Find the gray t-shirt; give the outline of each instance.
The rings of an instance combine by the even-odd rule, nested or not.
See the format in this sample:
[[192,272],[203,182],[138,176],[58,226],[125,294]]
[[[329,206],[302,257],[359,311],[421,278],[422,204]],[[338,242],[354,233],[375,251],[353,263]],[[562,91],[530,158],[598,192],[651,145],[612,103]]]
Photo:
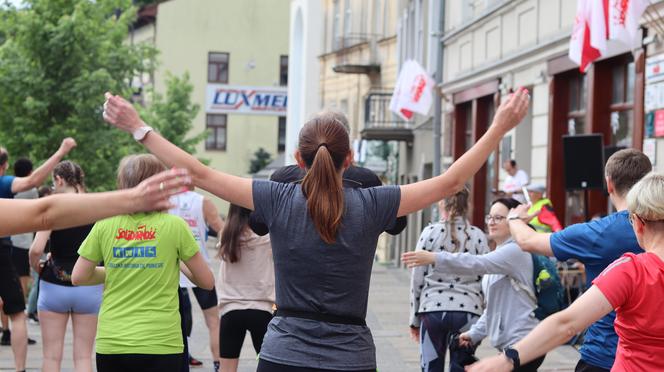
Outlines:
[[[327,244],[323,242],[314,226],[306,206],[306,200],[299,184],[286,184],[264,181],[253,181],[253,196],[256,218],[267,225],[270,231],[274,258],[276,299],[278,308],[364,318],[366,316],[370,278],[378,236],[385,230],[391,228],[395,221],[400,201],[400,189],[397,185],[362,189],[344,188],[345,211],[335,244]],[[294,366],[336,370],[360,370],[376,368],[375,348],[369,328],[365,326],[340,324],[290,317],[276,317],[270,322],[261,350],[261,358],[271,362]]]

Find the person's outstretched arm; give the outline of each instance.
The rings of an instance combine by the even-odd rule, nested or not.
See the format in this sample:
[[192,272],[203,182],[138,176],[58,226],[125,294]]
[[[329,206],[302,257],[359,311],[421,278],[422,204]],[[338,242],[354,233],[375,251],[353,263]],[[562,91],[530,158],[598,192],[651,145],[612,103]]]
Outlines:
[[134,188],[112,192],[81,194],[61,194],[33,200],[21,199],[0,199],[0,236],[6,236],[35,231],[60,229],[88,224],[115,215],[156,210],[167,210],[170,206],[169,197],[182,191],[183,187],[188,186],[192,181],[185,170],[171,170],[160,173],[145,180]]
[[489,155],[496,149],[504,135],[522,121],[528,110],[529,95],[527,89],[520,89],[506,100],[498,109],[491,124],[486,132],[470,150],[452,164],[448,170],[439,176],[411,184],[401,186],[401,201],[398,216],[402,216],[422,209],[442,199],[459,191],[467,180],[471,178],[482,166],[486,161]]
[[[568,308],[545,319],[524,338],[515,344],[512,348],[518,351],[521,366],[545,354],[557,346],[561,345],[578,333],[613,310],[611,305],[606,297],[596,286],[593,286],[578,299]],[[484,360],[467,367],[467,371],[475,372],[492,371],[512,371],[513,367],[512,361],[501,354]]]
[[[247,178],[239,177],[217,171],[204,165],[197,159],[170,142],[157,133],[151,131],[142,142],[147,148],[152,153],[167,165],[188,169],[195,185],[225,200],[253,211],[252,180]],[[106,100],[104,114],[104,119],[109,123],[129,133],[133,133],[141,127],[146,125],[141,119],[132,104],[123,98],[106,93]]]
[[73,138],[65,138],[56,152],[40,166],[32,172],[29,176],[23,177],[16,177],[12,183],[12,192],[15,193],[21,192],[40,186],[49,176],[54,168],[60,161],[66,155],[77,145]]
[[[522,204],[508,212],[508,221],[511,234],[521,249],[525,251],[551,257],[554,256],[550,241],[551,233],[541,233],[534,230],[528,226],[524,220],[528,220],[531,218],[527,213],[528,209],[527,205]],[[520,217],[517,219],[513,219],[513,217]]]

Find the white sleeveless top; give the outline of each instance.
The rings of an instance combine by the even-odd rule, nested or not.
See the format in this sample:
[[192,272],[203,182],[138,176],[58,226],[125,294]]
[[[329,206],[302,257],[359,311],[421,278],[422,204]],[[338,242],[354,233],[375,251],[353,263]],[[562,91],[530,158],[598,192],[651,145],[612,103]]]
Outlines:
[[[170,202],[176,207],[168,211],[168,213],[182,217],[188,225],[195,239],[199,246],[199,250],[209,264],[210,260],[206,247],[206,242],[207,226],[204,218],[203,207],[203,196],[193,191],[188,191],[171,197]],[[182,273],[180,273],[180,287],[185,287],[190,288],[196,286]]]

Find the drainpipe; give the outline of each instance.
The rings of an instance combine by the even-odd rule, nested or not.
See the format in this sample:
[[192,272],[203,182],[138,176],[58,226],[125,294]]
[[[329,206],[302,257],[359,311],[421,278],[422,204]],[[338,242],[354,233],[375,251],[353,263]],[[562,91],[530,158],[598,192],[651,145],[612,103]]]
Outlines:
[[[433,133],[433,167],[432,174],[434,177],[441,174],[441,160],[442,156],[441,147],[442,105],[442,96],[436,94],[434,98]],[[444,51],[443,44],[441,39],[444,31],[445,9],[445,0],[438,0],[439,9],[436,9],[438,17],[436,17],[438,28],[431,36],[436,40],[435,44],[436,56],[436,66],[435,79],[437,89],[442,83],[443,67],[443,55]],[[432,207],[432,222],[437,222],[439,219],[437,204]],[[436,89],[436,92],[440,91]]]

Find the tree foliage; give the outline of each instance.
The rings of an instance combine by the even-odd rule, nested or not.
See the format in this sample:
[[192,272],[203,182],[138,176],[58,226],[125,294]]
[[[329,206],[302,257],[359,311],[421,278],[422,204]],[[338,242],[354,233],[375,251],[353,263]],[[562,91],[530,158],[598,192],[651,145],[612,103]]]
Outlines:
[[[115,170],[120,159],[127,154],[142,151],[130,136],[106,125],[101,117],[104,91],[108,91],[128,97],[132,94],[131,82],[133,77],[151,73],[154,69],[157,53],[153,46],[144,44],[134,45],[127,42],[128,31],[136,16],[136,9],[130,0],[27,0],[21,9],[8,8],[4,11],[0,34],[5,35],[5,41],[0,47],[0,142],[15,156],[27,156],[38,162],[47,158],[55,151],[63,138],[69,136],[74,137],[79,145],[68,157],[80,163],[85,171],[88,185],[95,190],[113,189],[115,183]],[[193,151],[193,144],[185,141],[184,134],[171,129],[167,123],[178,123],[183,128],[190,128],[190,122],[197,109],[186,96],[192,92],[187,79],[172,78],[165,99],[155,94],[154,107],[142,110],[159,129],[186,143]],[[173,112],[184,107],[183,113]],[[175,103],[168,100],[175,96]]]
[[258,172],[264,168],[272,161],[271,154],[263,149],[265,148],[260,147],[254,154],[254,158],[250,162],[250,166],[249,173],[254,174]]
[[161,94],[151,91],[149,92],[150,102],[149,106],[140,110],[141,116],[147,123],[160,132],[160,134],[170,141],[177,144],[181,148],[187,152],[192,154],[196,153],[196,145],[207,137],[207,132],[197,133],[192,138],[189,134],[192,128],[192,122],[198,113],[200,106],[191,102],[191,94],[193,90],[193,86],[189,81],[189,74],[179,77],[168,74],[166,80],[166,93],[165,97]]

